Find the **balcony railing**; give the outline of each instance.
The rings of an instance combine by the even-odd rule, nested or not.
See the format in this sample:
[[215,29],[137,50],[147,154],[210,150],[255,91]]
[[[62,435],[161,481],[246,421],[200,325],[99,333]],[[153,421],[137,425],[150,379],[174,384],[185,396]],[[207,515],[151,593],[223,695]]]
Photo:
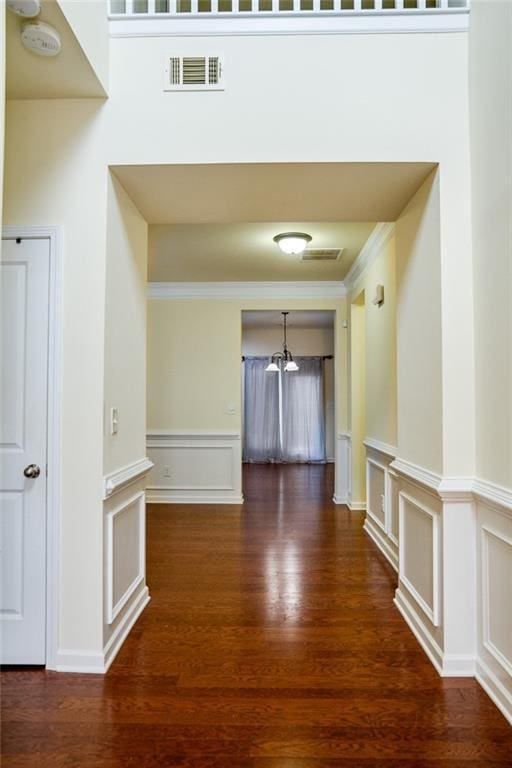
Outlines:
[[110,17],[120,17],[135,16],[139,18],[159,16],[164,17],[186,14],[305,14],[330,13],[351,15],[358,14],[384,14],[418,12],[435,14],[442,12],[465,11],[469,8],[469,0],[110,0]]
[[[165,27],[170,34],[190,31],[191,34],[220,30],[224,33],[278,32],[286,29],[287,25],[291,30],[328,32],[345,31],[429,31],[457,31],[467,28],[467,16],[471,0],[110,0],[110,20],[118,22],[142,21],[149,34],[156,33]],[[197,24],[189,26],[185,19],[196,20]],[[120,31],[116,24],[113,34]]]

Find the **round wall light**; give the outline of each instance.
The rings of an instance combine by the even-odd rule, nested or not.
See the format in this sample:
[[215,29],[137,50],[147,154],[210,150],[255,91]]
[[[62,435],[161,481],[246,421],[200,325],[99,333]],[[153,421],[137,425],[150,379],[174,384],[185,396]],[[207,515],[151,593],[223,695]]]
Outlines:
[[284,254],[299,254],[303,252],[312,238],[309,234],[297,232],[286,232],[288,233],[277,234],[273,239]]
[[61,49],[61,43],[60,36],[57,30],[48,24],[41,22],[37,23],[31,23],[27,24],[22,27],[21,36],[22,42],[25,47],[31,51],[39,55],[48,57],[57,55]]
[[41,12],[41,3],[37,0],[7,0],[7,7],[10,11],[19,16],[25,18],[34,18]]

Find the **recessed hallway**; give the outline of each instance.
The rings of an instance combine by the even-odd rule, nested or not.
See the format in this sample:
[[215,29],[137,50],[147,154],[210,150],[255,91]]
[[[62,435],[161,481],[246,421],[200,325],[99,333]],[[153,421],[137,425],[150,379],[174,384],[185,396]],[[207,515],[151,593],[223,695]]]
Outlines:
[[173,766],[201,768],[324,768],[337,766],[402,768],[512,766],[512,734],[509,726],[479,685],[472,679],[440,679],[392,604],[396,575],[362,531],[363,514],[333,506],[332,497],[332,466],[251,466],[244,468],[244,507],[150,506],[148,514],[148,581],[152,599],[106,676],[51,673],[32,669],[7,671],[3,676],[3,768],[38,766],[104,768],[114,766]]

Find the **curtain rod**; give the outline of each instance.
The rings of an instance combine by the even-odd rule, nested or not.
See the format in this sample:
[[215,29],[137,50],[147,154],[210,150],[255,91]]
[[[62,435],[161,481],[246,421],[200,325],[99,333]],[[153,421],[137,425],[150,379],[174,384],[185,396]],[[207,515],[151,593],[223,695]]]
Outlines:
[[[321,357],[321,359],[326,360],[334,359],[334,355],[326,355],[320,356],[308,355],[304,356],[307,357]],[[242,356],[241,358],[242,362],[246,360],[246,356]],[[261,355],[259,356],[255,356],[258,357],[266,357],[268,356]],[[302,357],[299,354],[298,358]]]

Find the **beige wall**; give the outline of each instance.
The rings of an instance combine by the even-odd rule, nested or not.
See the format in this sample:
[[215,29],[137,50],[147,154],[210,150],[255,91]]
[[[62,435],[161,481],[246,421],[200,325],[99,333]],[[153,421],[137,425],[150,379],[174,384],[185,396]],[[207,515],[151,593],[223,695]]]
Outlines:
[[435,174],[427,179],[396,222],[397,324],[397,383],[398,401],[397,422],[398,452],[399,457],[432,471],[442,473],[443,469],[442,433],[443,425],[441,298],[439,175]]
[[63,226],[62,347],[61,506],[61,563],[60,647],[65,648],[102,648],[102,540],[103,410],[105,282],[106,186],[107,176],[99,126],[100,105],[95,101],[8,101],[6,122],[4,222],[10,225],[59,225]]
[[[106,276],[104,393],[105,423],[103,469],[106,474],[143,458],[146,454],[146,316],[147,224],[115,177],[109,175],[107,207],[108,212],[107,233]],[[110,412],[113,407],[118,408],[119,424],[117,435],[110,435]]]
[[[396,371],[396,286],[395,263],[395,240],[393,235],[386,243],[375,260],[357,281],[349,296],[356,297],[364,290],[365,298],[365,358],[366,380],[365,415],[366,436],[391,446],[396,446],[397,438],[397,394]],[[373,304],[376,288],[379,284],[384,286],[385,302],[380,307]]]
[[[334,329],[324,328],[298,328],[290,326],[287,333],[288,345],[295,357],[302,356],[315,356],[334,355]],[[242,354],[249,356],[265,356],[282,349],[282,328],[278,327],[262,328],[243,328],[242,337]],[[324,413],[325,419],[326,453],[328,460],[334,459],[335,451],[335,393],[334,360],[325,359],[324,364]]]
[[512,3],[495,0],[476,0],[472,3],[470,34],[470,74],[472,203],[475,310],[476,392],[477,396],[476,453],[476,474],[483,479],[512,489],[512,206],[512,54],[511,50],[512,22]]
[[[173,300],[150,300],[148,308],[148,427],[159,429],[241,429],[241,384],[240,361],[242,349],[241,316],[242,309],[324,309],[337,311],[335,338],[336,377],[340,382],[337,415],[338,429],[344,429],[346,424],[346,379],[343,375],[346,357],[346,330],[340,327],[345,310],[345,300],[304,300],[299,301],[253,300]],[[232,416],[227,412],[231,404],[236,412]]]
[[365,297],[364,292],[361,292],[352,305],[350,311],[350,412],[351,452],[351,489],[350,500],[351,504],[364,504],[366,500],[365,453],[363,442],[367,432],[366,421],[366,364]]
[[[4,163],[4,142],[5,120],[5,101],[6,79],[6,8],[5,3],[0,3],[0,221],[2,221],[3,189]],[[1,239],[0,241],[0,253],[1,251]]]

